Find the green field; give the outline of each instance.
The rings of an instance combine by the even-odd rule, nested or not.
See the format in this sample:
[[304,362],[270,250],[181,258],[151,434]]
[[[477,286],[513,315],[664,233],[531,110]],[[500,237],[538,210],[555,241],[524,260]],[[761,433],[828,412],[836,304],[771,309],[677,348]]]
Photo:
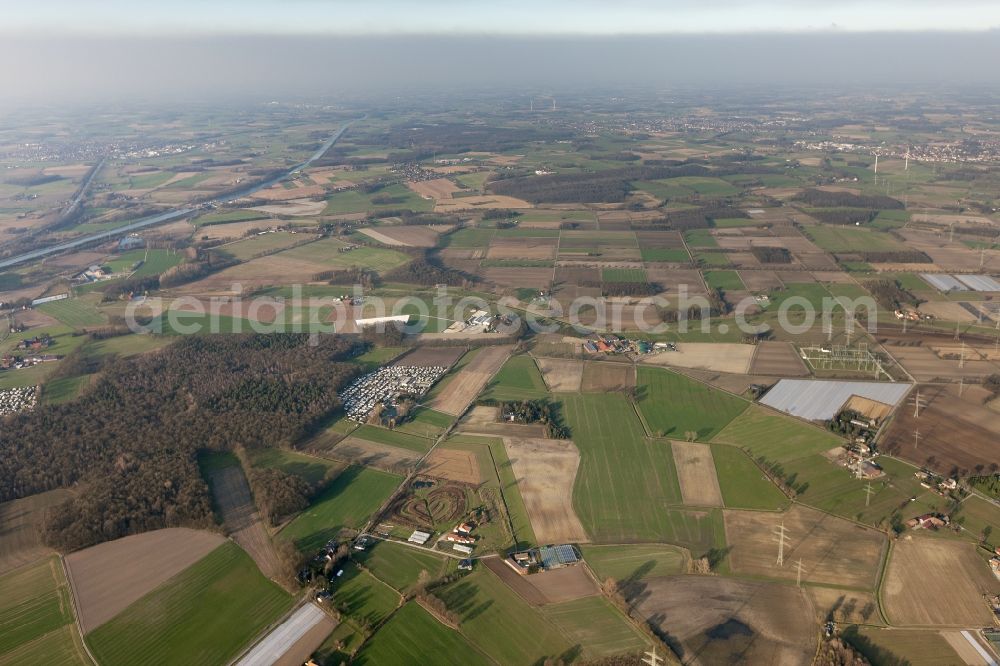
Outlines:
[[625,397],[618,393],[561,396],[566,421],[572,431],[573,440],[580,451],[581,460],[574,486],[573,501],[577,514],[593,541],[616,543],[642,542],[675,543],[697,550],[699,554],[720,541],[721,512],[693,512],[670,508],[682,503],[670,445],[647,440],[635,411]]
[[690,258],[686,250],[682,248],[649,248],[643,247],[641,250],[641,257],[644,262],[660,262],[683,263],[689,262]]
[[620,283],[624,282],[628,283],[635,282],[646,283],[647,277],[645,269],[626,268],[606,268],[601,271],[602,282]]
[[147,663],[151,655],[156,655],[156,662],[166,664],[226,663],[266,627],[279,618],[292,606],[293,598],[274,583],[264,578],[248,555],[233,542],[222,545],[195,564],[165,583],[89,634],[85,639],[101,665]]
[[67,377],[45,382],[42,397],[45,404],[61,404],[72,400],[78,396],[83,388],[88,385],[92,375],[83,375],[79,376]]
[[401,477],[372,469],[353,466],[346,469],[314,500],[313,504],[278,533],[280,538],[293,543],[302,552],[313,552],[339,533],[342,528],[360,528],[402,481]]
[[[69,589],[65,579],[60,561],[57,557],[50,557],[33,564],[22,567],[0,577],[0,660],[22,647],[37,641],[45,642],[47,635],[73,622]],[[37,646],[23,647],[30,654],[35,654]]]
[[415,435],[420,437],[435,438],[444,432],[451,424],[454,418],[447,414],[425,407],[418,407],[412,417],[403,424],[397,427],[395,431]]
[[173,178],[176,174],[172,172],[156,171],[154,172],[128,176],[129,189],[149,189],[161,186]]
[[736,418],[715,437],[715,441],[733,444],[745,449],[756,459],[761,457],[767,461],[784,462],[823,452],[840,445],[843,441],[831,433],[793,418],[775,414],[754,406]]
[[363,425],[352,433],[353,436],[370,441],[394,446],[421,453],[427,452],[433,444],[432,440],[404,432],[370,425]]
[[353,358],[352,361],[366,365],[371,365],[380,366],[390,361],[406,350],[402,347],[374,347],[366,352]]
[[559,656],[571,648],[571,644],[531,606],[481,563],[476,571],[435,592],[461,620],[461,632],[470,642],[502,664],[533,664]]
[[407,255],[391,249],[362,246],[346,252],[339,251],[345,244],[337,239],[324,239],[279,252],[276,256],[283,258],[319,264],[332,269],[341,269],[353,267],[370,268],[378,272],[386,272],[406,263],[411,259]]
[[699,266],[714,268],[722,268],[729,267],[731,264],[727,253],[719,251],[698,251],[694,253],[694,258]]
[[748,455],[737,447],[720,444],[712,444],[712,454],[725,507],[730,508],[777,510],[786,506],[789,502],[784,495],[763,473]]
[[0,666],[21,666],[33,664],[84,665],[90,666],[91,662],[86,655],[83,643],[74,625],[66,625],[50,632],[31,642],[23,644],[7,653],[0,654]]
[[623,616],[611,603],[601,596],[592,596],[566,602],[544,606],[542,612],[561,632],[572,644],[582,646],[582,656],[587,659],[596,659],[629,653],[639,653],[648,647],[648,639]]
[[444,666],[486,666],[492,662],[474,648],[463,635],[443,625],[414,602],[410,602],[397,611],[362,648],[352,663],[363,666],[382,666],[386,664],[434,664]]
[[134,277],[143,277],[160,274],[172,267],[179,264],[184,258],[183,254],[165,249],[137,249],[117,255],[105,263],[115,273],[133,273],[133,267],[141,261],[141,265],[134,271]]
[[448,563],[445,559],[431,553],[388,541],[380,541],[365,551],[353,554],[354,559],[360,562],[375,576],[400,592],[406,592],[416,583],[421,571],[426,571],[432,578],[436,578],[445,571]]
[[708,287],[721,289],[724,291],[737,291],[745,289],[745,287],[737,272],[730,270],[725,270],[721,271],[706,271],[704,274],[705,281]]
[[434,201],[424,199],[402,184],[392,184],[368,195],[355,189],[337,193],[328,198],[326,207],[323,212],[324,215],[332,215],[373,211],[407,209],[417,212],[426,212],[432,210]]
[[53,317],[68,326],[75,328],[90,326],[98,326],[106,323],[106,318],[93,304],[80,298],[70,298],[59,301],[54,301],[37,306],[38,310]]
[[248,453],[253,466],[280,470],[286,473],[298,476],[314,487],[319,485],[326,479],[335,475],[340,467],[337,463],[321,458],[311,456],[280,448],[251,449]]
[[482,398],[498,400],[529,400],[543,398],[547,395],[547,389],[533,358],[527,355],[518,355],[510,358],[487,386]]
[[361,570],[354,564],[347,564],[342,569],[344,574],[333,581],[333,595],[332,604],[340,612],[357,622],[375,625],[387,619],[399,605],[401,598],[397,592],[367,572]]
[[276,232],[252,236],[220,247],[220,249],[230,256],[243,261],[259,256],[291,247],[298,243],[303,242],[308,236],[283,232]]
[[627,546],[613,545],[585,545],[581,547],[584,559],[601,582],[609,578],[618,581],[633,581],[645,578],[661,577],[685,573],[687,556],[683,550],[674,546],[655,544],[631,544]]
[[695,229],[684,232],[684,238],[687,245],[694,248],[717,248],[718,244],[710,229]]
[[748,402],[668,370],[639,365],[637,369],[638,405],[643,417],[651,432],[657,436],[684,437],[685,432],[696,431],[700,440],[708,440],[748,407]]
[[847,226],[814,225],[806,228],[805,233],[820,248],[829,252],[890,251],[907,249],[904,245],[897,241],[887,234],[863,228]]
[[248,210],[234,210],[224,212],[212,213],[194,218],[193,223],[197,226],[206,226],[210,225],[244,221],[248,221],[267,218],[266,214],[258,211]]

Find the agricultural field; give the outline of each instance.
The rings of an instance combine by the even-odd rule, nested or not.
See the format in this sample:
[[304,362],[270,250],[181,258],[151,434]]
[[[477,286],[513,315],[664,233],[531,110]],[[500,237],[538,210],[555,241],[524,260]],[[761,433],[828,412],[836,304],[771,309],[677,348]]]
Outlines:
[[67,326],[74,328],[82,328],[90,326],[99,326],[106,323],[106,317],[90,302],[82,298],[71,298],[63,300],[46,303],[38,306],[38,310],[58,320]]
[[745,452],[736,447],[719,444],[711,444],[711,450],[724,506],[728,508],[738,508],[764,510],[778,510],[789,504],[786,497],[763,472]]
[[516,664],[535,663],[549,657],[558,657],[571,649],[571,643],[539,615],[538,611],[526,603],[485,566],[479,566],[476,571],[436,593],[461,620],[461,631],[466,638],[483,652],[504,663]]
[[154,653],[170,664],[221,663],[233,658],[254,637],[291,608],[293,601],[289,594],[262,576],[249,556],[233,543],[225,543],[197,562],[130,605],[112,619],[88,634],[85,641],[101,664],[135,664]]
[[582,381],[584,365],[582,361],[570,359],[538,358],[535,359],[548,390],[554,392],[574,392],[580,390]]
[[486,666],[493,662],[471,645],[463,635],[441,623],[415,602],[409,602],[396,612],[363,647],[352,663],[367,666],[378,666],[382,664],[424,664],[433,663],[445,666]]
[[689,556],[684,549],[673,546],[653,544],[631,544],[627,546],[611,545],[583,545],[582,550],[585,561],[600,581],[611,578],[617,581],[634,582],[644,579],[675,575],[685,573]]
[[651,433],[680,439],[687,432],[696,433],[699,440],[711,439],[731,421],[748,408],[748,402],[670,371],[640,365],[637,370],[637,406]]
[[[451,373],[438,383],[428,395],[429,406],[438,411],[454,416],[460,415],[500,369],[510,354],[511,348],[506,346],[490,346],[467,354],[458,363]],[[435,388],[440,392],[435,393]]]
[[[801,560],[803,566],[802,581],[869,589],[874,587],[878,573],[877,563],[881,561],[887,544],[883,533],[819,511],[794,504],[785,513],[725,510],[725,527],[727,543],[736,545],[729,555],[730,566],[734,574],[795,581],[797,573],[794,563]],[[782,524],[785,529],[784,565],[779,567],[776,563],[778,551],[775,533]]]
[[545,397],[547,389],[533,357],[526,355],[518,355],[510,358],[487,385],[482,397],[486,399],[501,400],[530,400]]
[[671,636],[674,648],[687,663],[719,664],[736,662],[810,664],[815,654],[817,633],[811,615],[809,602],[802,591],[792,586],[771,583],[753,582],[713,576],[686,576],[645,580],[642,595],[637,599],[636,614],[645,621],[653,623],[659,631]]
[[882,599],[889,622],[901,626],[955,626],[959,627],[982,626],[992,623],[992,614],[982,596],[1000,594],[1000,582],[993,575],[988,565],[971,544],[918,536],[907,536],[893,543],[885,581],[882,587]]
[[218,534],[181,528],[170,528],[131,536],[101,544],[67,555],[65,560],[79,615],[79,623],[86,634],[106,623],[132,604],[209,554],[226,541]]
[[363,552],[353,554],[353,558],[363,564],[366,569],[377,578],[402,593],[409,591],[418,580],[422,571],[426,571],[432,578],[444,573],[449,562],[444,558],[425,551],[415,549],[388,541],[381,541]]
[[582,658],[587,659],[596,659],[618,655],[637,653],[645,649],[648,641],[644,634],[626,620],[617,609],[601,596],[592,596],[542,607],[542,612],[571,643],[582,647]]
[[301,552],[313,552],[338,534],[341,530],[361,527],[378,508],[392,493],[403,479],[399,476],[367,468],[352,466],[344,470],[313,502],[311,506],[284,527],[278,534],[278,538],[293,543]]
[[52,551],[42,543],[42,526],[46,512],[54,509],[61,503],[73,497],[72,491],[64,490],[53,490],[0,504],[0,575],[44,557]]
[[[715,511],[688,511],[670,508],[681,504],[682,500],[671,449],[668,443],[647,440],[633,407],[619,394],[581,394],[564,397],[562,402],[566,421],[572,431],[581,459],[573,494],[573,501],[576,513],[590,537],[597,543],[668,542],[696,549],[699,556],[706,550],[724,541],[721,528],[721,516]],[[639,504],[656,507],[656,511],[633,511]]]
[[942,634],[925,630],[910,630],[884,629],[862,626],[852,626],[845,631],[844,636],[850,644],[872,663],[884,664],[902,663],[918,666],[937,666],[942,664],[986,663],[984,662],[967,662],[959,655]]
[[711,447],[706,444],[674,441],[670,443],[684,504],[691,506],[705,506],[718,507],[724,505]]
[[87,664],[79,637],[74,626],[71,595],[58,557],[47,557],[0,576],[0,663],[44,663],[44,658],[50,655],[62,657],[67,661],[58,663]]
[[531,439],[515,437],[505,437],[503,441],[523,499],[529,514],[535,536],[540,543],[576,543],[588,541],[587,534],[572,506],[572,493],[580,458],[579,452],[570,440]]

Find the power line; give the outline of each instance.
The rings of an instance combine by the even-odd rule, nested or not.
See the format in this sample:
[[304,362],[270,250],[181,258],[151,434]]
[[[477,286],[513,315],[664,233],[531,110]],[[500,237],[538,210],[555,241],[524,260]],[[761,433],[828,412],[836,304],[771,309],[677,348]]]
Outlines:
[[871,486],[871,482],[869,481],[866,486],[865,490],[866,496],[866,507],[870,507],[870,499],[871,495],[875,492]]
[[777,537],[779,547],[777,561],[777,566],[783,566],[783,560],[785,541],[787,537],[786,529],[782,520],[780,526],[773,531]]
[[801,579],[804,568],[802,564],[802,560],[798,559],[796,563],[796,568],[797,576],[796,583],[797,587],[801,587]]
[[652,650],[644,653],[645,657],[641,661],[649,666],[659,666],[666,661],[664,658],[658,656],[655,645]]

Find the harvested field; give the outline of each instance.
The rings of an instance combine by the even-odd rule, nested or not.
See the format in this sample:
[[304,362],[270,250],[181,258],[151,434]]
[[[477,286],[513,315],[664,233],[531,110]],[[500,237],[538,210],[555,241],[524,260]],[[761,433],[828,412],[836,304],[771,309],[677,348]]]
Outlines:
[[538,574],[526,576],[526,581],[533,587],[546,599],[545,603],[558,603],[595,595],[599,593],[599,587],[584,566],[578,565],[543,572]]
[[885,349],[918,381],[935,381],[980,378],[998,372],[998,363],[976,359],[972,353],[967,350],[967,357],[963,368],[957,358],[953,359],[942,358],[936,354],[932,348],[921,344],[906,346],[895,344],[884,344]]
[[416,465],[422,455],[418,452],[354,437],[348,437],[327,453],[337,459],[351,463],[374,467],[387,471],[403,474]]
[[470,403],[483,389],[489,380],[503,365],[510,353],[512,347],[508,345],[486,347],[478,352],[475,358],[450,379],[447,385],[433,401],[430,406],[439,411],[455,416],[462,414]]
[[975,545],[942,539],[907,536],[894,542],[883,588],[883,599],[888,619],[894,624],[928,626],[985,626],[993,623],[993,614],[983,598],[984,594],[994,595],[1000,592],[1000,582],[992,574],[987,564],[976,552]]
[[536,358],[536,362],[542,374],[544,380],[549,390],[554,392],[565,391],[574,392],[580,390],[582,381],[584,365],[582,361],[570,359]]
[[874,595],[869,592],[831,588],[810,585],[803,587],[807,595],[812,601],[817,622],[825,622],[830,617],[836,622],[848,624],[881,624]]
[[486,257],[490,259],[533,260],[546,260],[555,258],[558,238],[494,238],[490,244]]
[[684,342],[677,344],[677,352],[664,352],[642,357],[641,363],[650,365],[669,366],[741,374],[748,373],[754,354],[755,346],[737,343],[694,343]]
[[636,374],[634,366],[625,363],[603,362],[584,362],[584,367],[580,390],[584,392],[604,392],[616,390],[625,387],[631,387],[636,385]]
[[792,343],[776,341],[765,341],[758,344],[748,373],[756,375],[772,375],[786,377],[801,377],[811,375]]
[[870,419],[881,420],[887,417],[892,411],[892,407],[881,402],[860,396],[852,396],[845,404],[843,408],[846,410],[852,410],[865,417]]
[[420,196],[426,199],[451,199],[453,194],[463,190],[451,180],[447,178],[439,178],[435,179],[422,181],[407,181],[406,186]]
[[391,365],[396,366],[418,366],[423,367],[436,366],[451,367],[465,353],[466,349],[461,347],[439,347],[419,346],[396,359]]
[[170,528],[127,537],[98,545],[67,555],[65,561],[78,612],[78,619],[84,635],[114,617],[123,610],[224,543],[225,539],[220,534],[183,528]]
[[[796,580],[795,561],[801,559],[803,564],[803,581],[864,588],[875,586],[879,569],[878,565],[885,545],[885,536],[876,531],[801,505],[794,505],[785,513],[725,511],[726,543],[734,545],[729,556],[733,573]],[[783,568],[776,565],[777,547],[775,532],[783,523],[786,531]]]
[[0,504],[0,574],[4,573],[39,559],[53,551],[41,542],[41,528],[46,511],[73,497],[73,493],[67,490],[60,489],[37,494]]
[[451,213],[466,210],[511,209],[528,209],[533,207],[531,203],[513,197],[498,195],[486,195],[482,196],[475,196],[438,200],[433,211],[441,213]]
[[528,577],[515,572],[501,557],[484,557],[479,561],[488,568],[525,601],[532,605],[542,605],[548,602],[547,598],[534,586],[527,582]]
[[222,518],[224,526],[234,541],[242,547],[253,559],[262,573],[268,578],[281,580],[283,572],[281,562],[256,507],[248,484],[242,468],[238,464],[213,470],[210,475],[210,485],[215,503]]
[[288,200],[282,203],[255,207],[250,210],[260,211],[268,214],[280,216],[314,216],[322,214],[326,206],[326,202],[322,200],[318,201],[307,198]]
[[578,565],[539,573],[532,575],[521,575],[515,571],[499,557],[488,557],[480,561],[528,603],[535,606],[569,601],[598,594],[599,588],[584,566]]
[[[957,467],[961,475],[969,475],[977,465],[1000,464],[1000,454],[995,443],[1000,439],[1000,421],[996,413],[975,400],[968,391],[961,399],[957,395],[957,387],[921,385],[919,389],[923,405],[919,418],[915,418],[912,405],[903,405],[897,412],[882,443],[885,451],[920,466],[927,466],[943,474],[950,474],[953,467]],[[916,446],[913,432],[919,428],[920,441]]]
[[965,323],[969,323],[977,321],[977,316],[973,314],[959,303],[950,301],[933,301],[922,303],[918,308],[921,313],[928,314],[937,319],[949,321],[956,321]]
[[554,271],[550,268],[504,267],[505,268],[490,267],[481,270],[481,272],[485,280],[502,287],[519,288],[531,288],[535,289],[548,288]]
[[670,444],[672,451],[684,504],[695,506],[724,506],[711,448],[706,444],[675,441]]
[[517,481],[519,491],[526,506],[535,536],[539,544],[586,542],[588,537],[573,507],[572,500],[573,488],[580,459],[579,452],[570,440],[534,439],[504,437],[504,444]]
[[718,577],[685,576],[651,579],[637,586],[637,614],[655,627],[660,634],[671,636],[681,655],[681,663],[707,666],[738,663],[806,666],[812,663],[816,647],[817,624],[812,620],[810,605],[802,590],[787,585],[744,581]]
[[424,475],[478,486],[482,480],[478,461],[474,453],[470,451],[437,447],[427,456],[420,468],[420,473]]
[[387,245],[417,247],[433,247],[438,242],[439,234],[451,228],[447,225],[434,225],[430,226],[411,226],[364,228],[358,230],[379,242]]

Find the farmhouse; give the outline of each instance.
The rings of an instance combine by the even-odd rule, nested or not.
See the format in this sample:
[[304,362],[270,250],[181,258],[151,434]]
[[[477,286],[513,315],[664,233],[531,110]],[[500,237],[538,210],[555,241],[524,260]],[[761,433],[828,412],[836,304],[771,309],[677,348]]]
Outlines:
[[523,575],[573,566],[582,561],[582,557],[574,546],[570,544],[564,544],[539,547],[513,553],[508,559],[508,564],[512,565],[514,569]]

